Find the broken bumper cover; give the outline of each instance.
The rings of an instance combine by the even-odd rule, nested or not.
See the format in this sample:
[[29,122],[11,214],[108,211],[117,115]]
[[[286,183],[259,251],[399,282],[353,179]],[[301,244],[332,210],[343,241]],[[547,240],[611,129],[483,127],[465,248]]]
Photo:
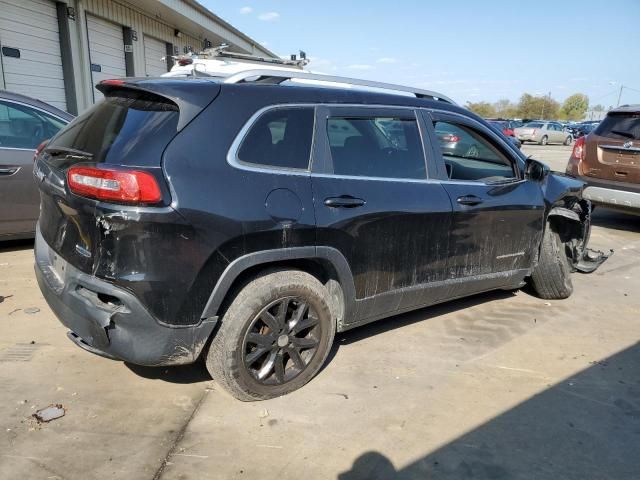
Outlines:
[[217,319],[207,319],[196,325],[176,327],[163,324],[156,320],[134,295],[123,289],[116,287],[108,282],[82,272],[65,261],[52,250],[37,229],[35,243],[36,275],[39,286],[47,302],[61,322],[70,330],[68,337],[81,348],[104,357],[126,361],[135,364],[153,366],[186,364],[194,362],[200,354],[215,326]]

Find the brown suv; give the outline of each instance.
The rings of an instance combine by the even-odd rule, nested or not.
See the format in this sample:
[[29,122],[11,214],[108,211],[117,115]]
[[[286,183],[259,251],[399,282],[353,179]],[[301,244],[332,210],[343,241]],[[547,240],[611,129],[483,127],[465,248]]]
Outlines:
[[632,213],[640,214],[640,105],[626,105],[610,111],[596,129],[586,136],[577,139],[566,169],[567,173],[580,179],[587,183],[583,196],[591,200],[593,204],[626,210]]

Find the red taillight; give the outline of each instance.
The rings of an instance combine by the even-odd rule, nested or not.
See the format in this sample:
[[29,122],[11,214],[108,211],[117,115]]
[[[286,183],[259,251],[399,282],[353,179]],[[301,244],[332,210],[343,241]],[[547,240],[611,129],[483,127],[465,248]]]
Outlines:
[[573,158],[580,161],[584,160],[585,150],[584,146],[585,140],[584,136],[580,137],[575,141],[573,149],[571,156]]
[[189,58],[182,58],[178,60],[178,64],[181,66],[184,66],[189,65],[193,63],[193,59]]
[[454,143],[459,141],[460,139],[461,138],[455,135],[446,135],[442,138],[445,142]]
[[582,162],[585,157],[585,137],[581,137],[576,140],[569,161],[566,168],[566,173],[571,175],[578,176],[583,174]]
[[507,128],[503,130],[503,133],[507,136],[514,136],[514,134],[513,130]]
[[38,156],[42,151],[45,147],[49,141],[49,139],[48,139],[41,142],[36,149],[34,154],[33,161],[35,162]]
[[129,170],[112,170],[90,167],[71,167],[66,174],[70,190],[75,194],[100,200],[127,203],[158,203],[162,197],[159,186],[154,176],[146,172]]
[[117,86],[121,86],[125,84],[126,83],[124,80],[118,79],[108,79],[100,82],[100,84],[107,85]]

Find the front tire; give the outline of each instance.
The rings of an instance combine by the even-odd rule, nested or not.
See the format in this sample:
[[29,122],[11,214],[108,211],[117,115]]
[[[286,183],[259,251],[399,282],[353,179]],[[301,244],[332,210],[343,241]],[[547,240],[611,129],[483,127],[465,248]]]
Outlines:
[[329,295],[325,287],[314,277],[302,271],[283,270],[265,274],[251,281],[241,289],[223,316],[220,326],[211,343],[206,359],[207,369],[217,383],[239,400],[246,401],[262,400],[282,396],[301,387],[313,378],[323,365],[330,351],[335,333],[335,321],[331,313]]
[[547,145],[548,143],[548,138],[547,136],[543,136],[540,141],[540,145]]
[[572,141],[572,137],[571,136],[567,136],[564,142],[565,147],[566,146],[571,145]]
[[552,230],[548,223],[543,236],[538,265],[531,276],[531,283],[536,293],[540,298],[547,299],[563,299],[567,298],[572,294],[573,290],[572,282],[570,277],[571,269],[564,247],[557,233]]

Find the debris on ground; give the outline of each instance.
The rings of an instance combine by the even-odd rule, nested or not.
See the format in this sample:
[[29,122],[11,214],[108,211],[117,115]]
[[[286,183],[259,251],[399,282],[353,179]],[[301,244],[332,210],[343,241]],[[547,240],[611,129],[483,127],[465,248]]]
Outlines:
[[34,314],[39,312],[41,310],[37,307],[28,307],[30,308],[26,308],[22,311],[27,314]]
[[269,416],[269,411],[266,409],[264,409],[260,412],[259,417],[261,418],[265,418]]
[[4,296],[0,295],[0,303],[3,303],[5,299],[10,298],[14,295],[8,295]]
[[64,416],[66,412],[65,408],[60,404],[52,404],[45,408],[37,411],[32,415],[38,422],[38,423],[47,422],[60,418]]

